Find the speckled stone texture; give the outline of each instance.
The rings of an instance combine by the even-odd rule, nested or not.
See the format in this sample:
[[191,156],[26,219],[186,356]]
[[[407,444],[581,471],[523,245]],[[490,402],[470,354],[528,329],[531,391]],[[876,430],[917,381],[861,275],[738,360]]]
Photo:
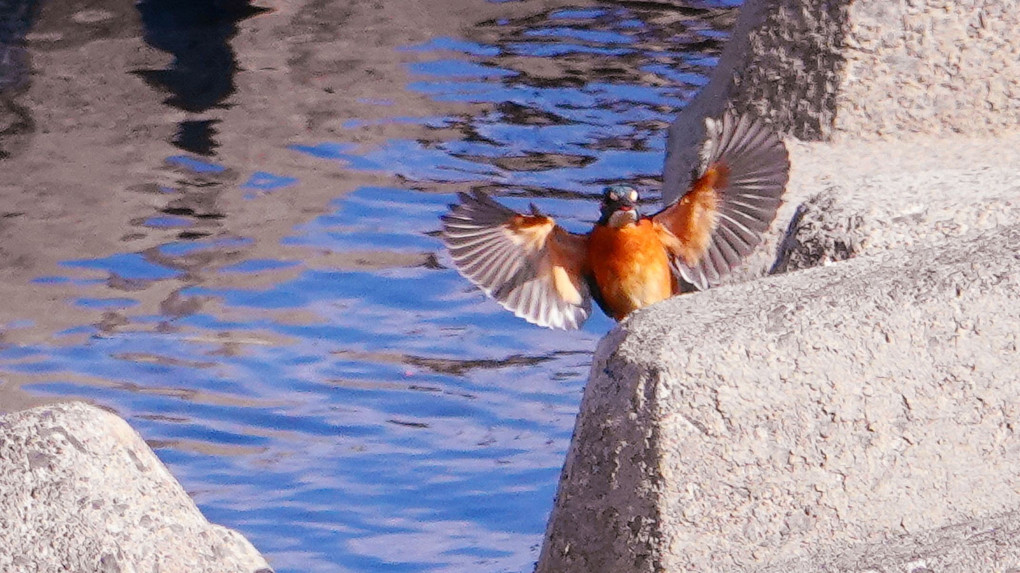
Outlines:
[[[1020,439],[1014,430],[1020,411],[1020,226],[1015,225],[872,256],[675,298],[635,314],[602,341],[596,353],[539,565],[539,572],[746,571],[806,558],[806,572],[862,543],[881,548],[905,535],[925,536],[933,529],[978,522],[1020,505]],[[971,571],[1003,571],[1020,566],[1020,540],[1011,537]],[[911,562],[942,554],[953,543],[966,546],[971,525],[963,525],[936,545],[924,545]],[[835,568],[831,571],[898,571],[892,556],[872,569]]]
[[909,140],[831,144],[789,142],[795,166],[781,220],[767,238],[766,247],[752,257],[748,264],[733,276],[734,281],[747,280],[768,273],[787,272],[878,253],[960,237],[976,230],[991,230],[1020,220],[1020,133],[992,139],[954,138],[913,138]]
[[751,33],[750,54],[735,71],[734,103],[739,107],[750,107],[772,118],[792,134],[803,139],[848,139],[907,133],[988,135],[1015,129],[1020,121],[1020,42],[1015,35],[1020,26],[1020,2],[1013,0],[919,0],[913,1],[859,0],[854,2],[823,0],[766,0],[766,23]]
[[768,118],[782,132],[804,140],[850,141],[916,134],[936,135],[995,136],[1017,131],[1020,120],[1020,3],[1016,0],[919,0],[903,1],[871,0],[746,0],[739,16],[730,42],[711,81],[671,127],[664,177],[664,196],[673,200],[686,187],[695,144],[701,140],[704,116],[716,116],[727,105]]
[[81,402],[71,402],[34,408],[0,417],[0,569],[6,573],[50,573],[60,571],[116,573],[141,572],[269,573],[269,565],[253,546],[237,532],[208,522],[172,475],[135,431],[117,416]]
[[874,543],[857,545],[826,554],[817,551],[814,555],[756,569],[754,573],[1001,573],[1019,573],[1020,549],[1016,541],[1020,536],[1020,514],[1014,511],[990,517],[971,520],[963,524],[929,530],[916,534],[899,536]]

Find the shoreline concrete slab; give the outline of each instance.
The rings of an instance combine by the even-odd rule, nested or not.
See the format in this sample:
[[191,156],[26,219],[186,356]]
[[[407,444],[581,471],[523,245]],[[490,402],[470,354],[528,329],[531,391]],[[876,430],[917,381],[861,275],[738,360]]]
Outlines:
[[988,230],[1020,219],[1020,132],[993,139],[965,137],[938,138],[918,136],[896,141],[865,141],[837,143],[787,141],[792,163],[791,177],[780,212],[760,247],[727,278],[726,283],[739,283],[765,276],[960,236],[979,230]]
[[111,572],[147,571],[227,573],[271,573],[270,565],[239,532],[209,523],[186,492],[135,431],[124,420],[104,410],[75,401],[23,410],[0,417],[0,532],[0,572],[94,571]]
[[864,544],[841,549],[828,555],[818,554],[758,569],[753,573],[973,573],[977,572],[998,573],[1017,573],[1016,563],[1020,563],[1020,546],[1015,542],[1020,535],[1020,513],[1013,511],[1000,515],[972,520],[962,523],[889,539],[880,543]]
[[664,171],[663,197],[674,201],[687,186],[699,143],[704,137],[704,116],[717,117],[726,106],[765,117],[783,133],[808,141],[850,142],[927,135],[941,137],[995,137],[1017,133],[1020,125],[1020,42],[1014,31],[1020,28],[1020,3],[1015,0],[921,0],[910,2],[885,2],[881,0],[747,0],[742,6],[729,42],[709,83],[678,116],[670,128]]
[[856,544],[881,544],[898,537],[995,515],[1020,506],[1020,441],[1013,427],[1020,411],[1020,331],[1020,225],[675,298],[635,314],[604,339],[597,350],[537,571],[746,571]]

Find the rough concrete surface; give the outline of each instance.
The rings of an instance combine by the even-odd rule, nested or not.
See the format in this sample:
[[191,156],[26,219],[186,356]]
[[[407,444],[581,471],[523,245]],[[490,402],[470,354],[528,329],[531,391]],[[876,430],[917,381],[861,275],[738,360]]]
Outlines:
[[1020,4],[1014,0],[922,0],[913,2],[793,0],[761,0],[766,6],[765,24],[750,33],[750,54],[741,60],[732,94],[736,106],[756,109],[777,121],[792,134],[804,139],[855,139],[866,133],[875,136],[914,133],[990,135],[1014,129],[1020,117],[1020,46],[1013,33],[1020,25]]
[[77,402],[33,408],[0,417],[0,529],[3,541],[0,545],[0,572],[17,573],[67,571],[98,572],[204,572],[213,573],[270,571],[269,565],[253,546],[236,531],[208,523],[192,500],[136,432],[114,414]]
[[834,555],[815,555],[756,569],[754,573],[811,573],[826,572],[867,573],[1017,573],[1016,563],[1020,562],[1020,551],[1015,540],[1020,536],[1020,515],[1014,511],[996,516],[972,520],[966,523],[924,531],[918,534],[895,537],[879,543],[866,544],[838,550]]
[[993,139],[913,137],[896,141],[865,141],[835,144],[788,141],[793,165],[785,202],[763,245],[731,278],[729,282],[741,282],[769,274],[803,269],[858,256],[867,255],[964,235],[975,230],[988,230],[1020,219],[1020,132]]
[[1020,28],[1020,4],[1015,0],[922,0],[907,2],[887,2],[880,0],[746,0],[712,80],[672,124],[664,173],[664,197],[674,200],[687,184],[695,144],[702,139],[704,117],[718,115],[726,105],[766,117],[784,132],[802,139],[847,142],[924,134],[936,136],[997,136],[1014,132],[1020,124],[1020,42],[1014,32]]
[[1020,219],[1020,132],[993,138],[915,136],[893,141],[865,141],[834,143],[787,141],[792,163],[791,177],[778,216],[763,240],[763,244],[723,281],[736,284],[771,274],[791,271],[962,235],[975,230],[988,230]]
[[[952,236],[1016,219],[1020,156],[1020,42],[1015,35],[995,32],[1016,27],[1020,13],[1014,1],[972,3],[918,2],[892,4],[874,1],[748,0],[742,7],[712,79],[670,126],[663,180],[663,198],[668,204],[686,189],[707,116],[716,116],[729,106],[769,118],[778,129],[805,140],[826,139],[830,144],[788,140],[793,167],[784,205],[762,247],[731,275],[728,282],[741,282],[773,272],[798,269],[943,236]],[[891,75],[885,67],[895,63],[898,75]]]
[[[538,571],[738,571],[822,553],[857,543],[877,543],[1004,512],[1020,503],[1020,442],[1013,426],[1020,411],[1020,331],[1020,226],[1015,226],[681,297],[635,314],[604,340],[597,351]],[[978,571],[1020,565],[1020,553],[1015,540]]]
[[1020,220],[1020,169],[1017,163],[998,164],[999,158],[989,159],[976,164],[963,165],[947,163],[938,168],[900,172],[881,170],[855,180],[848,177],[833,182],[822,191],[799,204],[786,231],[775,262],[775,273],[807,268],[856,256],[928,243],[945,238],[960,237],[974,230],[988,230]]

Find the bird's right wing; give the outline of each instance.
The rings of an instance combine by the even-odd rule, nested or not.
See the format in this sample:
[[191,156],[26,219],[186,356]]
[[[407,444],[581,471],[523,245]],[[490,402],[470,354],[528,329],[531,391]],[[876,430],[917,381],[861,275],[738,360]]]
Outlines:
[[442,217],[442,237],[459,271],[487,294],[516,315],[540,326],[567,329],[578,329],[591,313],[591,298],[585,277],[586,265],[587,236],[570,233],[558,226],[552,218],[541,214],[533,206],[531,215],[520,214],[498,203],[480,191],[459,194],[460,203],[451,205],[451,211]]

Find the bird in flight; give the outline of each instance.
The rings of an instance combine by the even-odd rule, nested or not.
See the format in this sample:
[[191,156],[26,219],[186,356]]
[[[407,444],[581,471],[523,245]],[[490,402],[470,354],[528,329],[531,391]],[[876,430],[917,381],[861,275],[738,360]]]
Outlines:
[[479,191],[459,194],[459,199],[442,218],[442,237],[458,270],[488,295],[521,318],[547,328],[578,329],[590,315],[593,298],[606,314],[620,321],[633,311],[681,293],[681,280],[701,291],[715,285],[757,247],[776,214],[789,176],[790,163],[787,149],[776,133],[759,120],[727,112],[719,119],[706,119],[706,136],[690,187],[678,200],[648,217],[638,213],[638,190],[621,184],[604,189],[599,220],[587,235],[568,232],[532,205],[530,214],[517,213]]

